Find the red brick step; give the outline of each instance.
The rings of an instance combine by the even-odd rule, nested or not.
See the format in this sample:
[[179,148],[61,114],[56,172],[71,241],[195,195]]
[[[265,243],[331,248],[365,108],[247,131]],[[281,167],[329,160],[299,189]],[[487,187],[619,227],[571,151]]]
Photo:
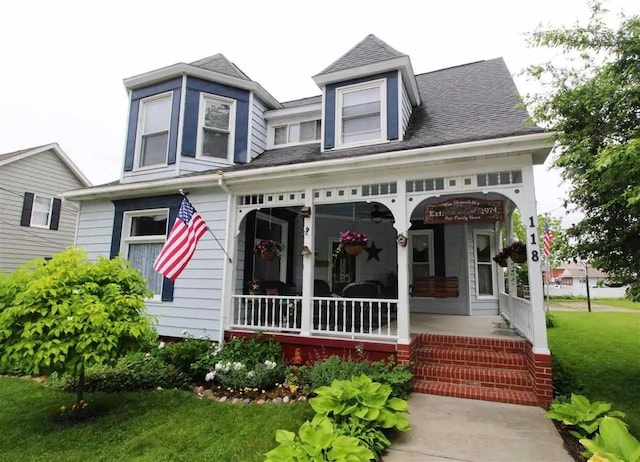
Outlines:
[[538,406],[538,401],[536,395],[531,391],[519,391],[504,389],[479,387],[456,384],[452,384],[423,380],[414,380],[413,390],[417,392],[445,396],[500,402],[515,404]]
[[451,383],[474,386],[480,386],[490,388],[505,388],[520,391],[531,391],[532,383],[531,377],[529,373],[525,371],[451,365],[449,364],[431,364],[419,363],[414,368],[414,374],[415,378],[425,380],[446,383]]
[[505,369],[526,370],[526,358],[523,354],[499,352],[476,349],[449,347],[443,347],[421,346],[416,352],[416,359],[420,362],[425,362],[431,364],[448,364],[463,365],[475,367],[497,367]]

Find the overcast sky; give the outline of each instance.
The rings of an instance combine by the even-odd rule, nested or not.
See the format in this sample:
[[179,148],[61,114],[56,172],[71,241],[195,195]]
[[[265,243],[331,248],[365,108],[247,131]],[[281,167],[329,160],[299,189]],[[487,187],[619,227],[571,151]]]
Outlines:
[[[121,169],[128,105],[122,79],[179,62],[189,62],[220,52],[282,102],[321,93],[311,78],[371,32],[410,57],[415,73],[423,72],[503,56],[521,93],[532,91],[525,79],[516,75],[529,64],[540,62],[550,54],[527,48],[522,34],[533,30],[538,24],[570,25],[589,16],[586,0],[401,1],[254,1],[163,1],[112,0],[105,2],[54,0],[4,2],[0,19],[0,89],[0,154],[56,141],[95,185],[116,179]],[[559,175],[543,167],[536,168],[536,190],[539,212],[563,216]],[[637,0],[610,0],[609,10],[638,13]]]

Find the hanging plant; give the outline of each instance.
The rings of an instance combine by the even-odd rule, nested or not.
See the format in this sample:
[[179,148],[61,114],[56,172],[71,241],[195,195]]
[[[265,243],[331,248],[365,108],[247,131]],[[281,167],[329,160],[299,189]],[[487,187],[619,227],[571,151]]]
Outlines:
[[254,252],[261,255],[265,260],[271,260],[276,257],[280,256],[282,252],[282,245],[278,242],[272,239],[264,239],[257,243],[254,248]]
[[355,231],[348,230],[341,233],[339,239],[339,245],[334,256],[340,255],[343,251],[349,255],[357,255],[367,246],[368,238],[365,234]]

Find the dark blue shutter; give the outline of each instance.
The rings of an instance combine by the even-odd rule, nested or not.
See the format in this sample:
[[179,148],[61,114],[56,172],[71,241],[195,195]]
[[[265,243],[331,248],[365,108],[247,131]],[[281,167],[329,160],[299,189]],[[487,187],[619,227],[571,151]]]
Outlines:
[[25,192],[23,201],[23,205],[20,226],[30,226],[30,222],[34,198],[34,193]]
[[49,228],[52,230],[58,230],[60,214],[61,210],[61,199],[54,198],[53,201],[52,214]]

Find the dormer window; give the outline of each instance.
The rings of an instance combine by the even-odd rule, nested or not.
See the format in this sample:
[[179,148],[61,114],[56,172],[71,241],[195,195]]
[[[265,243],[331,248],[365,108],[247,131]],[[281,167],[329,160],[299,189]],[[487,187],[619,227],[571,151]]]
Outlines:
[[308,121],[277,126],[274,129],[274,145],[283,145],[293,143],[305,143],[320,140],[321,136],[321,124],[320,120],[311,120],[313,121]]
[[200,125],[198,145],[199,147],[199,157],[207,159],[222,159],[233,162],[233,133],[235,117],[235,100],[224,98],[217,96],[202,94],[200,108]]
[[386,106],[385,79],[338,88],[336,92],[337,97],[336,114],[336,137],[338,145],[348,145],[367,144],[386,140]]
[[167,157],[169,137],[169,130],[171,119],[171,103],[172,95],[169,93],[145,99],[140,102],[140,114],[138,122],[139,132],[139,137],[137,141],[139,157],[138,167],[147,167],[167,164]]

